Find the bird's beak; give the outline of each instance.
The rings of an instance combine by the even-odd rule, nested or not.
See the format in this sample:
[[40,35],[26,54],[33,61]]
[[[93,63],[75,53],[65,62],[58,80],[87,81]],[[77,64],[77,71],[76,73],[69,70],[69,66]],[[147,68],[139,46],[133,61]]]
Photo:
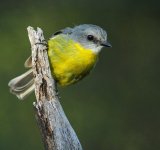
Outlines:
[[108,47],[112,47],[112,46],[109,42],[105,41],[107,42],[103,42],[102,41],[101,46]]

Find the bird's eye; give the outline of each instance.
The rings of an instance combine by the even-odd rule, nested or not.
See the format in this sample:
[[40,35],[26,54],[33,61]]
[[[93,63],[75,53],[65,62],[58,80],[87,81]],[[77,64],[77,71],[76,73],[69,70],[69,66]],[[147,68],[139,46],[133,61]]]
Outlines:
[[89,41],[93,41],[94,40],[94,36],[92,35],[88,35],[87,38]]

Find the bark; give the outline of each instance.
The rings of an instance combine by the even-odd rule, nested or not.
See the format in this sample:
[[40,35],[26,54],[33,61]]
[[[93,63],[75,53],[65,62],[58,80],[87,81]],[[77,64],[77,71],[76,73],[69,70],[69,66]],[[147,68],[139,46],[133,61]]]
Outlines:
[[47,43],[44,38],[43,33],[43,31],[39,28],[38,27],[36,31],[32,27],[28,27],[27,29],[32,51],[32,62],[33,72],[35,79],[35,93],[37,101],[34,104],[36,116],[41,132],[42,137],[44,144],[46,150],[82,150],[82,147],[79,141],[77,136],[67,118],[59,101],[58,93],[55,80],[53,78],[51,74],[48,57],[47,52]]

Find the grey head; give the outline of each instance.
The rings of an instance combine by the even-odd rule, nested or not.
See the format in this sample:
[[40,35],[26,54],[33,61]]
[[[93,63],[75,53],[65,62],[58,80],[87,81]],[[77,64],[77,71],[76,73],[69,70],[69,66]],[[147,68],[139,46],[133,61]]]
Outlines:
[[99,53],[104,46],[107,47],[111,47],[111,45],[107,40],[107,34],[105,30],[104,30],[100,27],[96,25],[88,24],[82,24],[84,25],[75,26],[74,28],[70,28],[68,27],[60,31],[56,32],[53,36],[57,35],[63,33],[61,34],[65,34],[70,38],[71,38],[82,45],[83,46],[88,49],[91,49],[93,52],[98,53]]

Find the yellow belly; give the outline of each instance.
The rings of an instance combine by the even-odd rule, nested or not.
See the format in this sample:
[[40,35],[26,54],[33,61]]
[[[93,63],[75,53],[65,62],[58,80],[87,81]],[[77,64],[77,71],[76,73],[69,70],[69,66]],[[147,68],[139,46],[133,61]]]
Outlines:
[[88,74],[95,64],[97,59],[97,56],[92,50],[83,48],[81,45],[70,39],[69,39],[64,35],[59,35],[54,38],[49,40],[48,43],[49,48],[48,49],[48,54],[51,66],[52,75],[54,76],[57,81],[61,86],[65,86],[76,82],[78,81]]

